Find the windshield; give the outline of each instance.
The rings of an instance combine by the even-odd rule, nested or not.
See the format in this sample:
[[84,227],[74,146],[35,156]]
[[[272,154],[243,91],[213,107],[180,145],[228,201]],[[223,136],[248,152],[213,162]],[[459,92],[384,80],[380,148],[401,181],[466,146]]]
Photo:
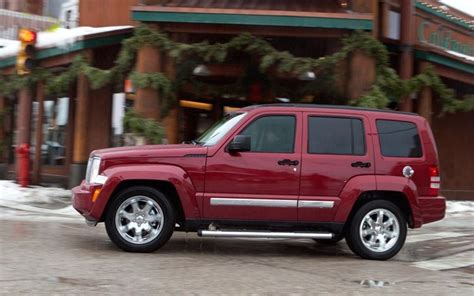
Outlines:
[[232,129],[247,113],[232,113],[227,115],[222,119],[214,124],[208,129],[198,138],[196,142],[205,146],[211,146],[217,143],[222,137],[226,135],[228,131]]

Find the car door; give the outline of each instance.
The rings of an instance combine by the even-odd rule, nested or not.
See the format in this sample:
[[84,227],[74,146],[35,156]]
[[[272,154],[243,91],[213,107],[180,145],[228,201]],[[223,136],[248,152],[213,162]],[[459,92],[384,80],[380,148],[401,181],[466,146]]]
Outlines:
[[332,220],[340,202],[339,195],[349,180],[360,175],[374,174],[373,146],[371,141],[369,119],[363,115],[346,113],[340,114],[320,111],[304,112],[304,141],[302,155],[300,199],[298,205],[298,221],[328,222]]
[[[208,157],[206,168],[204,203],[204,217],[210,219],[269,221],[297,221],[297,202],[299,191],[299,184],[301,156],[301,112],[275,112],[270,114],[256,114],[245,122],[242,127],[233,134],[215,155]],[[251,150],[246,152],[229,153],[226,148],[236,135],[249,135],[251,139]]]

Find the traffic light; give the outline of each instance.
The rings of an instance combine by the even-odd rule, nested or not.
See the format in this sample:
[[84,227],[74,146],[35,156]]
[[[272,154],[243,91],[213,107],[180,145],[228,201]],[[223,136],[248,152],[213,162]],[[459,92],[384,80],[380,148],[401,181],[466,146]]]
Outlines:
[[19,31],[18,36],[20,43],[20,50],[17,56],[16,66],[17,74],[20,75],[25,75],[30,73],[35,65],[35,46],[37,39],[37,33],[34,31],[29,29],[21,28]]

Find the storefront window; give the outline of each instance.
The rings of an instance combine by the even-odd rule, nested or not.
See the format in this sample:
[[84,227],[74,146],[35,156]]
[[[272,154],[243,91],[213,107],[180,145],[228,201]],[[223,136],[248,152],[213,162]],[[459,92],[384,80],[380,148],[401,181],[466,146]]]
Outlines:
[[44,106],[44,111],[43,118],[39,119],[38,116],[38,102],[33,102],[32,119],[31,156],[33,158],[37,147],[35,133],[36,135],[37,120],[41,120],[42,124],[41,126],[43,134],[41,148],[41,165],[57,166],[66,164],[66,152],[67,130],[67,126],[69,114],[69,104],[70,100],[68,97],[64,97],[53,100],[46,100],[43,102]]

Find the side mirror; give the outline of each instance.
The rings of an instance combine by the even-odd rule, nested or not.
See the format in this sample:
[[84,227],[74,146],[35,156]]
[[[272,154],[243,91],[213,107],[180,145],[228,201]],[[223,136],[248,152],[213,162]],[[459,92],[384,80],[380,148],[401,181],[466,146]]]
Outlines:
[[228,150],[230,152],[243,152],[250,151],[251,149],[251,136],[245,135],[238,135],[229,143]]

